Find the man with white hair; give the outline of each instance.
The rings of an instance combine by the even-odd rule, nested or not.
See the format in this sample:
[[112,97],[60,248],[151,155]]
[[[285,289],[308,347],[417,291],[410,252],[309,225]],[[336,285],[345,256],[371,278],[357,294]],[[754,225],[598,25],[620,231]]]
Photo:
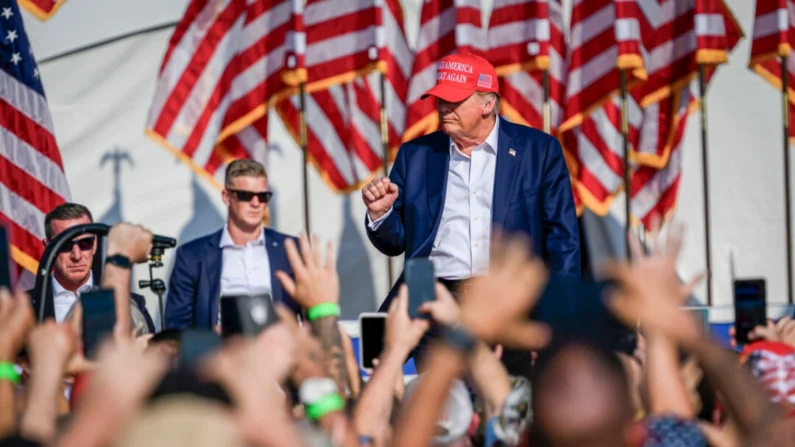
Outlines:
[[[376,178],[362,189],[362,196],[367,209],[366,224],[368,237],[376,248],[388,256],[405,255],[405,259],[430,257],[438,280],[453,291],[462,292],[470,278],[484,274],[488,269],[492,235],[496,230],[527,235],[537,255],[544,259],[552,274],[580,278],[579,232],[569,175],[561,146],[555,138],[539,130],[512,123],[498,116],[500,100],[497,75],[493,66],[483,58],[469,54],[454,54],[441,59],[437,69],[437,84],[422,97],[436,97],[440,130],[405,143],[400,148],[389,177]],[[505,351],[503,359],[511,374],[529,376],[530,354]],[[381,307],[386,310],[403,279],[402,274]]]

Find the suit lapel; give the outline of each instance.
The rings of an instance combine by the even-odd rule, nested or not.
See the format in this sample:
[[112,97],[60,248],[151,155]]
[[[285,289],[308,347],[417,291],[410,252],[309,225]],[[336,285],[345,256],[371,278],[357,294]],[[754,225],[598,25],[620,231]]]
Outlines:
[[281,242],[275,237],[271,231],[265,229],[266,238],[265,239],[265,247],[269,261],[272,299],[274,303],[282,302],[282,289],[281,284],[275,274],[277,270],[289,271],[286,267],[286,262],[284,258],[284,249]]
[[511,194],[521,160],[521,156],[512,145],[515,135],[515,131],[510,123],[500,118],[500,123],[494,187],[493,191],[492,206],[492,230],[503,227],[507,214],[507,210]]
[[222,271],[222,249],[219,247],[222,230],[217,236],[209,239],[207,250],[209,255],[205,257],[206,261],[204,265],[204,273],[205,277],[209,282],[209,295],[208,310],[210,313],[210,319],[211,327],[215,327],[217,323],[218,313],[218,309],[221,287],[220,287]]
[[430,148],[427,153],[426,164],[426,190],[429,215],[429,220],[432,226],[428,237],[420,247],[425,247],[429,240],[434,240],[442,213],[446,191],[450,153],[449,137],[439,130],[436,140],[431,143]]

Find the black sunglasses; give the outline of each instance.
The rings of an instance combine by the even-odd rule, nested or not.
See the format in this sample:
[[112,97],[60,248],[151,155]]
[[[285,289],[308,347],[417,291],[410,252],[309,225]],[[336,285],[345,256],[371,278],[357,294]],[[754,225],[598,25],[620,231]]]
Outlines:
[[78,246],[81,251],[87,251],[93,249],[94,246],[95,236],[91,236],[89,237],[83,238],[70,241],[61,246],[59,253],[70,253],[75,245]]
[[227,189],[227,191],[235,196],[237,200],[241,201],[248,202],[252,201],[254,197],[257,197],[261,203],[268,203],[270,200],[273,194],[271,191],[259,192],[252,192],[248,191]]

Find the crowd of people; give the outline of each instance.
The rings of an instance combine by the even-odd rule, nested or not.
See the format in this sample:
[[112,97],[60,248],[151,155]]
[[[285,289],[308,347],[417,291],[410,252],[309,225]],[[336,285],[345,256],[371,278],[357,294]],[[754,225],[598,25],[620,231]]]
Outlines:
[[[229,216],[222,230],[178,246],[161,328],[157,331],[142,297],[131,292],[131,268],[149,259],[154,235],[144,227],[122,222],[109,229],[103,258],[96,235],[82,234],[60,247],[45,291],[0,291],[0,445],[114,446],[469,446],[596,447],[795,446],[795,321],[785,318],[754,329],[742,351],[718,345],[701,322],[683,308],[696,281],[682,285],[675,269],[682,242],[681,227],[668,223],[662,237],[657,227],[644,250],[636,236],[628,235],[632,257],[597,265],[600,283],[581,280],[578,230],[568,175],[558,141],[548,135],[501,119],[495,69],[475,55],[454,55],[439,64],[438,84],[428,94],[437,98],[441,129],[402,146],[389,177],[375,179],[362,190],[366,230],[373,244],[386,255],[430,259],[437,282],[427,301],[412,309],[404,274],[381,306],[386,315],[384,345],[371,370],[361,371],[352,341],[340,326],[340,288],[331,246],[307,235],[292,237],[264,227],[263,221],[271,195],[264,166],[252,160],[236,160],[227,166],[223,197]],[[224,334],[227,319],[218,303],[226,296],[270,296],[278,318],[260,331]],[[113,291],[114,324],[96,354],[87,355],[84,338],[92,326],[80,297],[98,288]],[[65,230],[94,220],[86,207],[68,202],[48,212],[44,224],[48,243]],[[190,354],[185,336],[190,333],[215,337],[198,358]],[[420,374],[408,382],[403,375],[403,364],[413,356]]]

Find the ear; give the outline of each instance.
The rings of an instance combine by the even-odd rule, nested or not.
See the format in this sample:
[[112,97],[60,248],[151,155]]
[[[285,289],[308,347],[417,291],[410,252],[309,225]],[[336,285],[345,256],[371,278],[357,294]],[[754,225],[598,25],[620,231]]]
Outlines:
[[223,189],[222,192],[222,199],[225,205],[228,206],[230,205],[230,197],[228,191],[225,189]]

